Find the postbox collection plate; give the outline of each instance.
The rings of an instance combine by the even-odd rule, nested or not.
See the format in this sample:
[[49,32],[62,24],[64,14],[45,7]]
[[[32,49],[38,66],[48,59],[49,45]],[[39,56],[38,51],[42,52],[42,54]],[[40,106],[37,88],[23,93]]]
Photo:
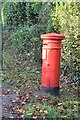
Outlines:
[[45,48],[43,48],[42,51],[42,59],[47,59],[47,52]]

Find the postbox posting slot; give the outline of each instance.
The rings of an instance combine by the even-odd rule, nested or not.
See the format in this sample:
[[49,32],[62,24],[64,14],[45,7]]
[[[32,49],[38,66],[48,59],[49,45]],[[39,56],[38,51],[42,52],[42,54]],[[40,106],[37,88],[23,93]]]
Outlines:
[[44,42],[43,47],[45,47],[46,49],[47,46],[46,42],[45,44]]
[[47,41],[45,39],[43,42],[43,47],[47,47]]
[[47,45],[45,42],[43,45]]

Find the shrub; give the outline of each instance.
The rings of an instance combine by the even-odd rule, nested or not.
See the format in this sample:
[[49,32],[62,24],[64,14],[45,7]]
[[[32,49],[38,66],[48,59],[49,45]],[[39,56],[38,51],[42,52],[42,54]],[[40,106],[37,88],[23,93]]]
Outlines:
[[75,1],[76,2],[56,2],[56,8],[54,12],[52,9],[51,14],[51,16],[53,21],[53,25],[54,25],[57,30],[58,28],[58,32],[64,34],[65,36],[65,40],[62,41],[63,46],[62,51],[62,59],[63,63],[60,65],[63,65],[63,68],[65,68],[63,72],[67,73],[71,73],[71,76],[74,81],[78,80],[79,70],[79,51],[80,51],[79,47],[79,43],[78,39],[79,41],[78,35],[79,37],[79,33],[78,30],[79,32],[78,24],[79,20],[78,22],[79,16],[79,3]]
[[11,39],[13,43],[13,48],[17,50],[15,51],[20,54],[22,53],[30,57],[27,57],[30,59],[27,59],[33,62],[34,61],[39,62],[40,61],[41,63],[41,50],[42,40],[40,38],[40,26],[36,25],[35,25],[28,27],[26,26],[28,25],[21,26],[23,25],[20,25],[17,30],[18,31],[13,32],[11,36]]

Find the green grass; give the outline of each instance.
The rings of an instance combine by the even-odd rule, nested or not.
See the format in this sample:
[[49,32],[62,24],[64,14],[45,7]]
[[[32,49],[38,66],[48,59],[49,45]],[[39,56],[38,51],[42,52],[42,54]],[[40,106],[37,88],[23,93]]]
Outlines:
[[[72,110],[71,108],[63,109],[63,106],[58,107],[54,106],[54,107],[50,105],[47,105],[45,104],[46,102],[44,104],[36,103],[32,104],[28,103],[30,104],[24,106],[23,111],[26,119],[27,118],[34,118],[32,117],[37,116],[37,118],[72,118],[74,114],[74,111],[75,109]],[[78,115],[76,111],[76,115],[75,118],[78,118]]]
[[[35,79],[38,79],[36,78],[40,79],[41,77],[41,75],[39,71],[36,71],[36,68],[31,68],[28,66],[27,65],[25,60],[25,63],[22,62],[22,63],[20,62],[16,56],[14,57],[15,56],[10,56],[8,53],[3,51],[3,66],[4,80],[7,85],[8,82],[8,87],[11,86],[9,87],[14,87],[15,83],[19,89],[24,82],[26,85],[26,81],[32,85],[35,81]],[[21,63],[22,64],[22,65],[23,67],[23,65],[24,63],[24,66],[23,68],[22,66],[21,68]]]

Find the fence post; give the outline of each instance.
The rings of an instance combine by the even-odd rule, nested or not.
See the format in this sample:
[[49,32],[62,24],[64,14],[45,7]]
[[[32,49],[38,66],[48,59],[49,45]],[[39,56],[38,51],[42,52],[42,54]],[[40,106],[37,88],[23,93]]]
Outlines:
[[1,2],[0,4],[0,71],[2,68],[2,28],[1,15]]
[[2,4],[0,1],[0,120],[2,119],[2,92],[1,94],[2,88],[2,28],[1,15],[1,6],[2,8],[1,4]]

